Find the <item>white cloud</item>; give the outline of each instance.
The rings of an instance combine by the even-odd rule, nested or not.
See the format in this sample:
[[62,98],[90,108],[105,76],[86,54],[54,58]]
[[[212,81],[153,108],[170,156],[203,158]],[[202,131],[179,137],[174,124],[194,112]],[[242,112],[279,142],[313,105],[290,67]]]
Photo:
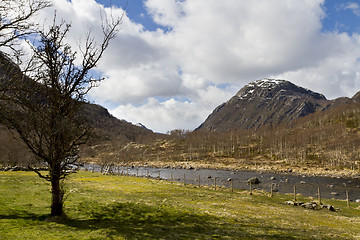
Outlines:
[[166,26],[172,26],[176,25],[179,21],[179,18],[185,13],[182,11],[182,7],[184,3],[185,2],[178,0],[147,0],[146,2],[145,0],[145,5],[150,15],[152,15],[155,22],[161,25]]
[[350,10],[356,15],[360,17],[360,7],[358,3],[353,2],[349,2],[345,4],[344,7],[345,10]]
[[[111,111],[116,117],[134,122],[139,122],[156,131],[164,132],[176,128],[195,129],[215,107],[227,100],[248,82],[265,77],[278,77],[287,79],[297,84],[325,94],[329,98],[352,95],[359,90],[360,76],[360,39],[358,34],[322,33],[322,20],[325,16],[323,8],[324,0],[257,0],[247,1],[225,0],[145,0],[147,10],[157,24],[165,26],[167,32],[160,28],[155,31],[147,31],[144,27],[125,16],[119,35],[112,43],[100,63],[99,68],[107,78],[100,86],[91,92],[91,97],[101,103],[111,101],[114,107]],[[101,36],[100,10],[111,12],[98,4],[93,0],[56,0],[55,6],[58,10],[58,16],[72,21],[74,38],[78,39],[90,25],[96,35]],[[347,9],[358,11],[358,5],[352,3],[346,5]],[[123,9],[111,9],[113,14],[120,17]],[[49,12],[50,20],[53,12]]]
[[316,65],[294,71],[290,71],[274,76],[283,79],[290,79],[297,84],[310,89],[324,94],[329,99],[333,99],[342,96],[352,97],[356,92],[360,91],[360,45],[360,34],[355,34],[351,37],[344,33],[342,34],[332,34],[333,49],[336,54],[325,58]]
[[138,107],[131,104],[124,105],[120,105],[116,108],[110,112],[115,116],[126,116],[126,120],[135,123],[139,122],[140,118],[143,125],[158,132],[166,132],[172,129],[189,129],[193,128],[194,124],[200,124],[202,121],[202,117],[205,117],[204,110],[198,108],[197,104],[192,102],[180,102],[172,98],[166,101],[162,102],[159,101],[154,98],[149,98],[147,103]]
[[210,85],[207,89],[199,91],[199,95],[195,97],[195,101],[183,101],[173,98],[163,101],[150,97],[145,104],[138,106],[131,104],[120,105],[109,112],[115,116],[126,116],[125,120],[135,123],[141,122],[143,124],[147,127],[156,131],[165,133],[170,130],[175,129],[193,129],[201,124],[211,111],[221,103],[229,99],[233,94],[234,89],[220,89]]

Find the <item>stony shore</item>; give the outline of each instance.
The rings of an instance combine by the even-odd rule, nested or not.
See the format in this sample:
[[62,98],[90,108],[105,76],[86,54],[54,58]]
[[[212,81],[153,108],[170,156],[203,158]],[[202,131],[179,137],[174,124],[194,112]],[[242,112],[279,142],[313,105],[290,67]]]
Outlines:
[[238,164],[238,163],[233,164],[218,162],[219,163],[214,163],[198,162],[194,161],[190,162],[156,161],[146,162],[140,161],[138,162],[123,162],[119,164],[122,166],[152,167],[159,168],[188,169],[212,169],[237,171],[255,171],[262,172],[283,173],[299,175],[314,176],[326,176],[335,177],[356,178],[360,178],[360,170],[342,169],[333,169],[322,167],[313,166],[309,167],[291,166],[284,166],[276,164],[270,165],[263,164],[259,165]]

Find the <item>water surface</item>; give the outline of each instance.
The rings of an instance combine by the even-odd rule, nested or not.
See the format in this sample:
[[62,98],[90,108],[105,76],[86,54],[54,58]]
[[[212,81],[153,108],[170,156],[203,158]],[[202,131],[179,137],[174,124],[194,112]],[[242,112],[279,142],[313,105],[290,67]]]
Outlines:
[[[315,176],[306,176],[304,175],[262,172],[237,170],[233,171],[229,170],[195,169],[179,169],[163,168],[141,167],[112,167],[111,171],[116,174],[122,174],[142,177],[161,178],[161,179],[182,182],[186,184],[202,185],[206,185],[210,186],[215,184],[218,186],[222,186],[230,188],[232,183],[234,189],[251,189],[246,180],[256,177],[260,180],[259,184],[252,184],[252,189],[258,189],[270,192],[271,188],[280,193],[294,193],[294,185],[296,188],[296,192],[306,196],[317,197],[318,189],[320,187],[321,197],[329,199],[346,199],[346,191],[348,192],[350,201],[354,201],[360,198],[360,178],[354,178],[333,177]],[[101,172],[100,165],[86,164],[83,167],[88,170]]]

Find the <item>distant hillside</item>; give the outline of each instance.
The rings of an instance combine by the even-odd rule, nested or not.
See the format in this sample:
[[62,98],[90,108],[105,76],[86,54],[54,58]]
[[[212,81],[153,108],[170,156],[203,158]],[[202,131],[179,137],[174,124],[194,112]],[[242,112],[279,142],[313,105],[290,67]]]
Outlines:
[[[92,128],[92,133],[89,139],[89,144],[105,144],[111,141],[118,141],[124,143],[137,141],[147,139],[151,140],[157,138],[160,134],[156,134],[150,130],[143,127],[137,126],[123,120],[118,119],[109,114],[108,110],[98,105],[85,103],[84,108],[80,113],[85,119],[86,124]],[[15,163],[31,157],[25,149],[24,145],[20,141],[15,133],[10,133],[8,129],[1,124],[2,120],[0,118],[0,162],[6,163],[11,162]],[[8,74],[20,74],[20,70],[12,68],[13,72],[10,73],[6,70],[8,65],[14,66],[14,63],[12,62],[0,52],[0,75],[0,83],[3,82],[8,81]],[[24,82],[25,81],[32,81],[31,79],[19,77],[20,81]]]
[[[329,170],[352,174],[358,176],[360,168],[360,102],[353,102],[332,107],[325,111],[319,111],[292,121],[292,124],[283,123],[275,125],[264,125],[258,128],[223,131],[198,130],[184,135],[173,134],[170,140],[155,141],[144,144],[130,144],[123,148],[109,147],[105,152],[112,152],[102,159],[104,163],[117,163],[129,165],[152,165],[164,167],[181,167],[243,169],[269,169],[273,171],[285,171],[290,170],[305,172],[311,168],[311,172],[325,173]],[[97,156],[103,155],[105,149],[99,149]]]
[[155,137],[157,134],[150,130],[143,127],[138,126],[123,120],[119,120],[110,114],[107,109],[99,105],[91,104],[86,104],[83,113],[86,119],[88,124],[95,130],[96,136],[103,140],[112,140],[121,138],[128,141],[135,141],[140,138],[148,136],[151,137],[151,136]]
[[264,125],[276,126],[282,123],[289,123],[301,117],[307,116],[312,113],[323,111],[336,106],[353,102],[360,99],[360,94],[355,95],[353,99],[347,98],[340,98],[336,100],[327,100],[323,95],[298,86],[286,80],[264,79],[252,82],[245,86],[234,96],[228,101],[218,106],[197,129],[204,129],[220,131],[225,131],[237,129],[247,129],[258,128]]
[[[116,118],[109,114],[108,110],[98,105],[92,104],[85,104],[82,114],[87,120],[88,125],[96,129],[99,136],[102,139],[124,138],[130,141],[135,141],[139,136],[148,135],[153,135],[154,133],[150,130],[143,127],[137,126],[125,121]],[[16,70],[19,68],[13,68],[11,73],[7,72],[6,66],[10,65],[13,66],[15,65],[10,59],[0,52],[0,81],[7,81],[8,79],[7,74],[18,74],[20,77],[20,70]],[[19,78],[22,82],[27,81],[32,81],[31,79],[25,78]],[[1,118],[0,121],[1,124]]]
[[353,100],[360,103],[360,91],[356,93],[352,98]]
[[[264,116],[250,127],[227,129],[232,124],[215,126],[218,128],[203,128],[194,132],[178,131],[172,131],[170,135],[160,139],[126,144],[115,141],[103,141],[108,144],[93,145],[86,150],[85,161],[97,162],[105,167],[113,164],[170,167],[231,168],[229,169],[246,168],[256,169],[258,167],[281,171],[289,169],[299,170],[310,168],[324,172],[328,169],[336,170],[355,171],[360,169],[360,109],[359,92],[352,98],[340,98],[333,100],[328,100],[322,95],[297,86],[287,81],[264,80],[266,81],[259,81],[244,88],[233,98],[227,104],[237,103],[247,110],[241,116],[248,125],[251,118],[255,119],[259,116]],[[230,108],[223,119],[234,119]],[[221,112],[226,106],[218,107],[214,112]],[[268,91],[264,86],[271,87]],[[266,112],[260,112],[261,108]],[[282,121],[277,120],[282,117]]]

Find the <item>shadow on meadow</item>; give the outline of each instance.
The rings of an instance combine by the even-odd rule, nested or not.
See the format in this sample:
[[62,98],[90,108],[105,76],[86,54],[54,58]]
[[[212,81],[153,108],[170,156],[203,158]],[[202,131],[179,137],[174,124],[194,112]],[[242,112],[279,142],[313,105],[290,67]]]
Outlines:
[[[256,224],[249,225],[234,219],[229,223],[229,218],[225,219],[208,214],[201,214],[188,211],[180,210],[174,207],[165,205],[157,206],[151,206],[139,203],[131,203],[115,202],[104,206],[86,203],[80,204],[78,210],[87,212],[90,216],[90,220],[69,220],[62,223],[72,227],[90,229],[108,229],[107,237],[110,238],[121,236],[127,239],[187,239],[232,238],[256,239],[264,237],[271,239],[293,239],[290,229],[284,229],[276,228],[283,234],[272,234],[276,229],[272,226],[268,227],[263,224]],[[249,233],[250,229],[254,230],[258,233]]]
[[230,223],[228,218],[224,218],[213,216],[209,214],[199,214],[188,211],[184,211],[173,207],[164,205],[160,206],[150,206],[145,204],[135,203],[127,203],[115,202],[104,206],[97,203],[84,202],[86,203],[80,203],[77,210],[88,216],[88,219],[79,219],[66,217],[52,219],[47,215],[39,215],[24,211],[8,215],[0,215],[0,219],[23,219],[31,221],[29,224],[37,224],[42,225],[50,221],[79,230],[105,230],[106,236],[102,235],[103,238],[114,239],[121,237],[128,239],[230,239],[257,239],[261,238],[270,239],[302,239],[302,236],[294,236],[291,229],[284,229],[261,223],[247,219],[246,223],[233,218]]
[[23,211],[12,212],[11,214],[4,215],[0,214],[0,219],[10,219],[14,220],[18,219],[34,221],[46,221],[44,220],[48,219],[49,215],[45,214],[37,214],[25,211],[21,210]]

